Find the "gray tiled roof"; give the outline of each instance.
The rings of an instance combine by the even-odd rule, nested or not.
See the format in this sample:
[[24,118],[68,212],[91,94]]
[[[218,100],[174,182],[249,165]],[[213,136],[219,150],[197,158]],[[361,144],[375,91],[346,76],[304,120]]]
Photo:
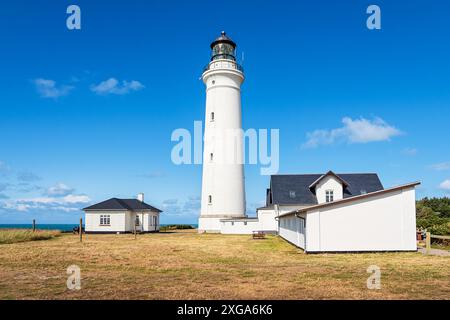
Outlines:
[[[270,192],[266,205],[278,204],[313,205],[318,203],[314,190],[309,188],[311,184],[322,176],[322,174],[300,174],[296,175],[271,175]],[[354,196],[381,190],[384,189],[376,173],[358,173],[354,174],[336,174],[349,184],[344,189],[344,198],[348,198]]]
[[125,199],[111,198],[111,199],[101,202],[85,208],[82,210],[133,210],[131,211],[140,210],[149,210],[153,211],[162,212],[162,211],[150,205],[140,201],[136,199]]

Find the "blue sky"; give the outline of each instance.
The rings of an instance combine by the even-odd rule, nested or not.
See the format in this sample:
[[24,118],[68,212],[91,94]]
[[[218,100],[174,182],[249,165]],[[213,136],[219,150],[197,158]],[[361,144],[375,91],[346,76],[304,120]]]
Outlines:
[[[80,217],[82,206],[112,197],[132,197],[144,191],[147,202],[164,210],[161,223],[197,223],[201,182],[201,165],[174,165],[169,155],[175,143],[170,141],[172,130],[179,128],[193,129],[193,122],[204,118],[204,85],[198,78],[209,59],[209,43],[224,29],[238,44],[239,57],[244,51],[246,80],[242,88],[243,128],[280,128],[280,173],[320,173],[331,169],[337,172],[378,172],[385,187],[418,180],[422,181],[416,196],[442,196],[450,193],[450,76],[450,27],[448,20],[450,5],[447,1],[376,1],[161,1],[16,1],[3,4],[0,13],[0,223],[28,223],[34,218],[43,223],[73,223]],[[260,166],[246,165],[246,193],[249,214],[263,202],[270,177],[259,175]],[[69,31],[66,27],[66,9],[72,3],[81,7],[82,30]],[[366,29],[366,8],[371,4],[380,5],[382,17],[382,30]]]

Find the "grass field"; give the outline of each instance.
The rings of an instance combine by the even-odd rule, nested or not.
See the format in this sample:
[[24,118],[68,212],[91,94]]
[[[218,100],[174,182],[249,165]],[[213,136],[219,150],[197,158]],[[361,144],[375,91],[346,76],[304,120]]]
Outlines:
[[[426,256],[419,253],[322,254],[309,256],[274,235],[264,240],[252,240],[250,236],[218,235],[200,235],[192,231],[177,231],[179,232],[141,235],[135,241],[133,235],[87,235],[81,244],[77,235],[68,234],[46,241],[38,241],[0,245],[0,299],[6,299],[450,299],[450,257]],[[81,268],[81,290],[70,290],[66,289],[67,267],[74,264]],[[381,267],[381,290],[367,290],[366,282],[369,275],[366,270],[371,264]]]
[[32,230],[24,229],[5,229],[0,231],[0,244],[9,244],[23,242],[45,240],[60,236],[61,233],[59,231],[45,230],[36,230],[34,233]]

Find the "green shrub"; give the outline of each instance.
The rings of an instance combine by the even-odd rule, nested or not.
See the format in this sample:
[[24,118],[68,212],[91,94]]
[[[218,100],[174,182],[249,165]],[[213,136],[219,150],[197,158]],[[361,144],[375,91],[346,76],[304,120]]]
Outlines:
[[194,229],[195,229],[192,225],[180,224],[175,224],[171,225],[161,226],[160,229],[161,231],[174,230]]
[[444,198],[430,198],[432,199],[425,198],[417,202],[416,209],[416,215],[417,219],[416,224],[419,229],[425,229],[435,235],[450,235],[450,199],[446,197]]

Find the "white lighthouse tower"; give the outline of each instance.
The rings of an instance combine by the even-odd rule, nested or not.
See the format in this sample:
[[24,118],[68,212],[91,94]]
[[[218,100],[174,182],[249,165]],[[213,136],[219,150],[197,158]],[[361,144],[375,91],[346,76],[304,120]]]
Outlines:
[[244,80],[243,68],[236,62],[236,45],[223,31],[221,36],[211,43],[211,60],[202,74],[202,79],[206,86],[205,144],[203,158],[201,213],[199,220],[199,232],[220,232],[220,219],[245,217],[245,200],[243,154],[241,103],[240,87]]

